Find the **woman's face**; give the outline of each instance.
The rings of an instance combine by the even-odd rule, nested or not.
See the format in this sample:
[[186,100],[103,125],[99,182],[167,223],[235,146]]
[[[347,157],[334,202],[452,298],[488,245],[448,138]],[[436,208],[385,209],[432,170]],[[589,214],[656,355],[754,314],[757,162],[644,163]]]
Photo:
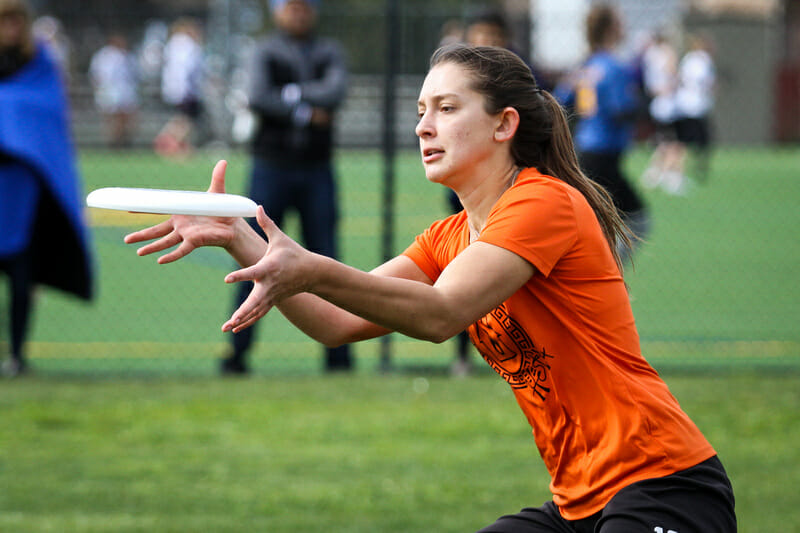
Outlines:
[[470,72],[453,63],[442,63],[432,68],[426,77],[421,90],[418,102],[419,121],[415,131],[419,138],[422,161],[428,180],[455,187],[466,178],[470,176],[469,172],[477,169],[480,163],[489,159],[499,147],[494,135],[500,119],[487,113],[484,108],[485,97],[469,87],[473,77]]

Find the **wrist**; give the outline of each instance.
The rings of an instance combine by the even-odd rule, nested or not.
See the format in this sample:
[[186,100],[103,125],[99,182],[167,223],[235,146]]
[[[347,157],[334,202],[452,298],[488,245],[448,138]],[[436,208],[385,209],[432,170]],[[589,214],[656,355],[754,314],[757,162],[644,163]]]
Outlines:
[[250,266],[256,263],[264,253],[267,247],[267,243],[247,222],[244,218],[237,218],[232,225],[232,234],[230,239],[222,247],[243,267]]

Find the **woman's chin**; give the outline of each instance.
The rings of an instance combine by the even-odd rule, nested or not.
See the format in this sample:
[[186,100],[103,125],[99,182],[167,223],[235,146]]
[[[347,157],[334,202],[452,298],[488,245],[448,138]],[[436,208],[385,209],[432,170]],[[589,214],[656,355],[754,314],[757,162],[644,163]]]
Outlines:
[[426,169],[426,178],[429,182],[433,183],[442,184],[445,178],[445,176],[430,169]]

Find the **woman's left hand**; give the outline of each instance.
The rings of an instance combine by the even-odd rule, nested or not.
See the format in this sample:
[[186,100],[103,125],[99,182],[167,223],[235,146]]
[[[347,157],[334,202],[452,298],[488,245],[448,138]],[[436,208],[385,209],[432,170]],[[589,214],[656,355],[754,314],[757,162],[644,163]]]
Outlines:
[[247,298],[222,327],[223,332],[231,331],[237,333],[249,327],[270,311],[272,307],[286,298],[307,290],[314,270],[315,258],[321,257],[308,251],[284,234],[264,212],[263,207],[259,206],[257,213],[257,220],[268,239],[267,250],[258,262],[252,266],[235,271],[226,276],[225,281],[231,283],[246,281],[254,281],[254,286]]

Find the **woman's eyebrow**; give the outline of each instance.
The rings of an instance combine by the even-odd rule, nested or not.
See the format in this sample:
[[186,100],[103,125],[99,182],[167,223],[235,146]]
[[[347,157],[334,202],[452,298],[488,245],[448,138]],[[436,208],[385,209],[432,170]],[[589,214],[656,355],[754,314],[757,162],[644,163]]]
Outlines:
[[[457,99],[458,95],[455,93],[445,93],[443,94],[436,95],[431,98],[434,104],[439,102],[442,100],[449,98],[453,98]],[[424,103],[422,99],[418,99],[418,106],[424,106]]]

